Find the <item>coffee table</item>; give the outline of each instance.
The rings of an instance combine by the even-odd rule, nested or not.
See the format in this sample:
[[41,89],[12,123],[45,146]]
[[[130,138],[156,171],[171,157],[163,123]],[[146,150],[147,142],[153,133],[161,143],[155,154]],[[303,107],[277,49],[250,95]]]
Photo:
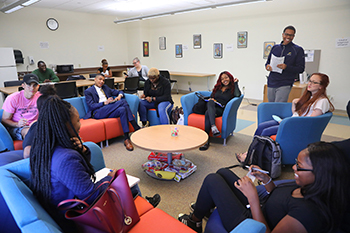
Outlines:
[[[167,153],[167,163],[170,164],[172,163],[172,152],[181,152],[193,149],[198,148],[206,143],[208,139],[208,136],[206,132],[200,129],[191,126],[181,125],[158,125],[156,126],[152,126],[138,130],[131,135],[131,140],[134,145],[140,148],[151,151]],[[171,136],[171,131],[172,127],[177,127],[179,131],[178,136]],[[146,173],[148,174],[154,177],[152,174]]]

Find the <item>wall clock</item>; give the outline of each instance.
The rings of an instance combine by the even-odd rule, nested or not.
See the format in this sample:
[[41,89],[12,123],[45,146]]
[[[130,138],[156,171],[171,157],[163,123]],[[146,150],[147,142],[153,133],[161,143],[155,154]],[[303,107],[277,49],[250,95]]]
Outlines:
[[46,22],[47,27],[51,30],[54,31],[58,29],[59,25],[58,21],[57,20],[53,18],[49,18]]

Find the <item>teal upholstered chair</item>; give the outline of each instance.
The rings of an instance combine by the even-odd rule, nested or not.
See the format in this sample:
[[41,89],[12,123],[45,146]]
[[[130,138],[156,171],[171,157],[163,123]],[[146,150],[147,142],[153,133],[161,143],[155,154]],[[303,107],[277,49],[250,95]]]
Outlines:
[[276,115],[280,116],[283,120],[281,122],[276,136],[276,140],[280,145],[282,152],[282,164],[294,164],[298,155],[301,150],[306,148],[308,144],[315,142],[320,141],[322,134],[331,118],[333,114],[329,112],[320,116],[312,117],[291,117],[292,113],[291,109],[292,105],[291,103],[261,103],[258,107],[257,113],[258,119],[258,125],[262,122],[268,121],[273,119],[271,115]]
[[[224,140],[224,145],[226,145],[226,140],[228,136],[232,134],[236,127],[237,115],[237,111],[243,99],[243,95],[239,96],[241,97],[236,97],[230,100],[226,105],[222,116],[216,118],[216,125],[221,132],[221,136]],[[205,116],[193,113],[192,110],[193,106],[198,102],[198,97],[194,92],[188,94],[181,97],[181,104],[183,108],[184,114],[184,124],[200,128],[204,130],[204,120]],[[207,91],[198,91],[204,96],[210,96],[211,92]]]

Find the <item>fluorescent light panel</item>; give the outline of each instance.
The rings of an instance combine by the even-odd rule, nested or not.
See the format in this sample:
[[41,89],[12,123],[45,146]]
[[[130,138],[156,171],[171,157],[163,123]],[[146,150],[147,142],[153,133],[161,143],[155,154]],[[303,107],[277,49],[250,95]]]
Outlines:
[[18,10],[28,6],[41,0],[19,0],[7,6],[1,8],[0,11],[4,12],[5,13],[11,13]]
[[162,13],[148,15],[135,17],[118,20],[115,20],[114,23],[125,23],[140,20],[154,18],[163,17],[163,16],[179,14],[192,12],[204,10],[213,9],[222,7],[229,6],[244,4],[249,3],[258,2],[273,1],[271,0],[243,0],[239,1],[234,1],[225,3],[208,5],[199,7],[183,9],[184,10],[170,11]]

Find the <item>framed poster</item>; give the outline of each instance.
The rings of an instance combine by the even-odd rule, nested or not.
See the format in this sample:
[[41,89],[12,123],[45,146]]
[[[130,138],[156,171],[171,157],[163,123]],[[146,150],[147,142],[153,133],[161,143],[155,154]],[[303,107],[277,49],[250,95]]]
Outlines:
[[265,58],[266,60],[269,55],[272,48],[275,44],[276,43],[271,41],[269,42],[264,42],[263,56],[264,60]]
[[175,46],[176,54],[176,58],[182,58],[183,55],[182,44],[176,44]]
[[237,32],[237,48],[247,48],[247,31],[243,31],[241,32]]
[[196,34],[194,35],[193,36],[193,45],[194,49],[200,49],[201,47],[201,34]]
[[222,50],[223,44],[221,43],[214,43],[214,51],[213,49],[214,54],[214,58],[219,59],[221,59],[223,55],[222,51],[223,52],[223,50]]
[[149,57],[149,42],[143,42],[143,57]]
[[159,37],[159,49],[162,50],[166,50],[166,37]]

